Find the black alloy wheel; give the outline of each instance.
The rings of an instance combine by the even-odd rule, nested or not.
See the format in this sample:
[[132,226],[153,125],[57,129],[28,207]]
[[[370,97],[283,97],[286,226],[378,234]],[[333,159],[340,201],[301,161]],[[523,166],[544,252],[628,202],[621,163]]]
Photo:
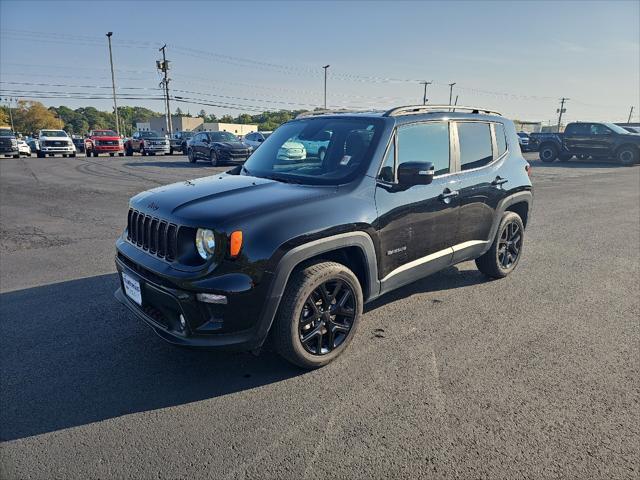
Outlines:
[[549,145],[545,145],[540,149],[539,154],[540,160],[544,162],[552,162],[557,159],[558,154],[557,149],[553,146]]
[[196,161],[195,155],[194,154],[193,149],[189,148],[187,152],[188,161],[191,163],[195,163]]
[[308,297],[305,302],[299,320],[298,333],[301,344],[306,351],[313,355],[326,355],[341,345],[348,336],[354,323],[356,314],[355,305],[355,296],[351,287],[345,282],[339,279],[333,279],[319,285]]
[[210,154],[210,158],[211,166],[215,166],[214,167],[218,165],[218,159],[215,150],[211,150]]
[[517,221],[510,221],[504,225],[500,237],[498,244],[498,261],[503,269],[510,269],[517,261],[520,254],[520,250],[522,246],[523,237],[521,227]]

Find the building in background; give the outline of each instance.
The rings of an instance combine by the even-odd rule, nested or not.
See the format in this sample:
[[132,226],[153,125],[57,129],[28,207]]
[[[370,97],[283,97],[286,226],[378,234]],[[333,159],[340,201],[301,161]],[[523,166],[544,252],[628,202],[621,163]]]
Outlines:
[[151,130],[151,126],[149,122],[137,122],[136,125],[136,130],[139,131],[149,131]]
[[533,133],[537,133],[541,131],[543,127],[542,122],[528,121],[514,120],[515,128],[516,126],[516,131],[520,132]]
[[227,123],[214,122],[210,123],[203,123],[193,130],[196,131],[224,131],[232,133],[239,136],[243,136],[250,133],[258,131],[258,126],[254,124],[239,124]]
[[[173,132],[184,131],[194,131],[198,126],[203,124],[203,119],[199,117],[176,116],[172,116],[172,126]],[[166,117],[157,117],[150,120],[150,129],[159,132],[163,134],[167,134],[166,129]]]

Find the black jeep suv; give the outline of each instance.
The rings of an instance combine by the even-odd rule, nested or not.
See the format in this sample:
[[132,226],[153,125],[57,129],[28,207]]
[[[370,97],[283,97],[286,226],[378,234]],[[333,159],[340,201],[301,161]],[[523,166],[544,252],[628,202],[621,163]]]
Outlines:
[[[423,106],[395,108],[386,112],[306,114],[281,126],[242,164],[225,173],[144,191],[131,199],[126,230],[117,242],[116,262],[122,284],[115,296],[165,339],[178,345],[258,350],[270,334],[279,353],[292,362],[308,369],[325,365],[341,353],[352,339],[362,314],[363,304],[385,293],[457,263],[474,258],[479,269],[490,277],[501,278],[513,271],[520,259],[533,196],[528,163],[523,159],[513,123],[494,112],[469,107]],[[308,154],[294,160],[280,153],[292,144],[310,144],[319,138],[327,145],[322,158]]]

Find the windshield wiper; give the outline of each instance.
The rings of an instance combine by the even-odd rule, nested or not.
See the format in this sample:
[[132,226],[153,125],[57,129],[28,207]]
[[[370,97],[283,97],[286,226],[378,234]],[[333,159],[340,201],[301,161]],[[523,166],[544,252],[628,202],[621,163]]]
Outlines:
[[264,178],[284,183],[296,184],[300,184],[304,183],[300,180],[289,177],[275,176],[271,175],[273,176],[265,176]]

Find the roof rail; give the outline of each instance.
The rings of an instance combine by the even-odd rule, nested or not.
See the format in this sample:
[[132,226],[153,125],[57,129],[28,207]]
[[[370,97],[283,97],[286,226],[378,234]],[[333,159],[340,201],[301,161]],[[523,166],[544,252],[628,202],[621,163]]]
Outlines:
[[335,109],[333,110],[318,110],[303,112],[297,115],[295,119],[299,118],[315,116],[336,114],[349,113],[363,113],[368,111],[366,110],[339,109]]
[[454,112],[457,110],[467,111],[478,114],[480,113],[491,114],[502,116],[503,115],[499,112],[478,107],[474,107],[454,105],[415,105],[411,106],[403,106],[394,108],[387,111],[382,115],[388,117],[394,116],[425,113],[438,111],[439,112],[445,111]]

